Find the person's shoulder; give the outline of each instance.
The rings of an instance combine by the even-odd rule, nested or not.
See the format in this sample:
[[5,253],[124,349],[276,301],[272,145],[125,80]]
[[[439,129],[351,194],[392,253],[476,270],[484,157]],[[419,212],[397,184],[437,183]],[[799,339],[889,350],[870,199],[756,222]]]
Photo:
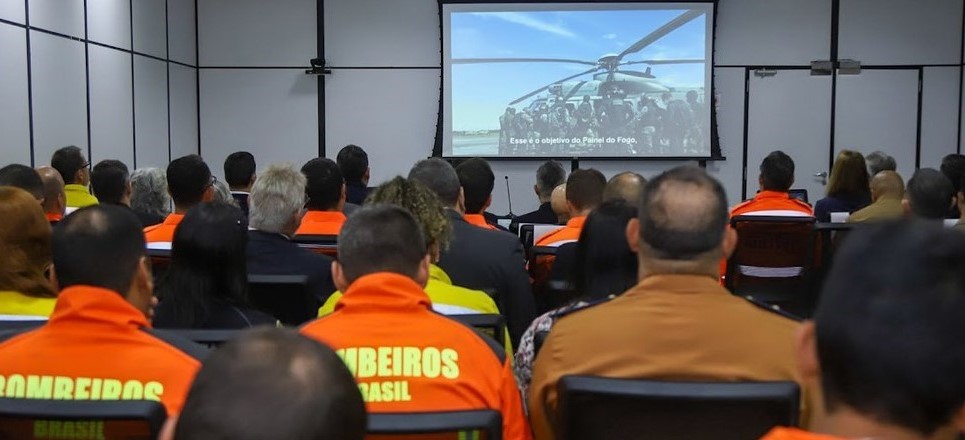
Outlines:
[[770,321],[776,324],[784,326],[794,326],[802,321],[802,318],[787,311],[776,305],[767,303],[759,300],[751,296],[740,296],[739,298],[743,299],[745,303],[753,307],[753,316],[763,321]]

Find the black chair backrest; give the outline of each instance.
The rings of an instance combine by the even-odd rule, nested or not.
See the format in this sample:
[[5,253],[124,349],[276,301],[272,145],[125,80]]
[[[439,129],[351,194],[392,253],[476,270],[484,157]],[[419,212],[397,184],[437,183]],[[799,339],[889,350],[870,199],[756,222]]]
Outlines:
[[559,402],[556,431],[558,439],[594,439],[598,440],[640,438],[653,440],[670,439],[688,439],[743,440],[759,438],[775,426],[793,426],[798,423],[800,388],[795,382],[668,382],[583,376],[564,376],[558,384]]
[[0,331],[7,331],[11,330],[16,331],[27,331],[44,325],[47,321],[43,320],[9,320],[11,321],[0,320]]
[[108,401],[16,399],[0,398],[0,438],[20,439],[75,438],[122,439],[157,439],[166,419],[166,410],[159,402],[142,400]]
[[296,326],[313,319],[317,317],[318,309],[321,305],[319,300],[308,290],[308,275],[264,275],[248,274],[249,296],[253,306],[258,309],[273,316],[285,325]]
[[155,249],[147,248],[147,254],[150,260],[154,279],[156,282],[161,279],[170,267],[171,263],[172,253],[171,249]]
[[475,328],[488,336],[492,337],[501,346],[505,344],[505,333],[506,329],[505,318],[499,314],[463,314],[459,315],[446,315],[450,318]]
[[337,258],[337,235],[312,235],[307,234],[303,235],[296,235],[292,237],[292,241],[300,247],[311,251],[317,253],[329,256],[333,258]]
[[791,189],[787,192],[789,192],[790,197],[798,199],[806,203],[809,202],[807,189]]
[[239,336],[244,330],[232,329],[166,329],[165,332],[173,334],[177,336],[211,348],[215,348],[220,345]]
[[382,436],[386,435],[412,438],[422,438],[428,434],[449,433],[456,433],[470,431],[480,432],[481,436],[466,438],[477,438],[489,440],[502,440],[502,418],[499,412],[492,410],[474,410],[466,411],[415,413],[369,413],[368,418],[368,433]]

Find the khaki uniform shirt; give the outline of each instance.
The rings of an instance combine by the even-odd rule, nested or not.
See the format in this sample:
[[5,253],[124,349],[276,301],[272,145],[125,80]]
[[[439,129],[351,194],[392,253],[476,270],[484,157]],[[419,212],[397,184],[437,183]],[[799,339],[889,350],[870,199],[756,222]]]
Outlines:
[[900,218],[903,214],[900,199],[890,198],[880,198],[868,206],[851,214],[848,219],[849,223],[873,221],[877,221]]
[[[565,316],[556,323],[536,359],[528,400],[532,425],[537,439],[551,439],[554,419],[558,404],[557,383],[562,376],[579,374],[621,378],[641,378],[672,381],[765,381],[798,380],[794,352],[794,335],[798,326],[796,322],[733,295],[719,285],[714,277],[694,275],[659,275],[648,277],[622,295],[606,303]],[[809,398],[802,400],[801,423],[808,422]]]

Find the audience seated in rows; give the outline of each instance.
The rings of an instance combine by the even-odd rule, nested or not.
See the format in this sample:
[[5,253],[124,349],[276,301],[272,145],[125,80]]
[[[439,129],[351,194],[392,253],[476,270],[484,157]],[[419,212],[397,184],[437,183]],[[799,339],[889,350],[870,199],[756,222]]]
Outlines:
[[209,202],[197,205],[188,211],[175,232],[172,249],[170,266],[159,283],[156,296],[160,299],[154,314],[153,325],[158,328],[205,329],[232,329],[245,328],[263,324],[276,325],[275,318],[253,309],[249,303],[246,265],[247,225],[240,209],[222,202]]
[[517,346],[523,332],[536,315],[535,303],[526,271],[521,243],[515,236],[499,231],[492,231],[477,227],[465,221],[462,211],[464,204],[463,193],[457,174],[450,164],[438,158],[421,160],[410,170],[408,178],[423,184],[433,192],[445,208],[453,229],[453,235],[447,250],[443,249],[438,264],[450,277],[455,285],[493,293],[498,307],[504,314],[513,345]]
[[760,190],[753,199],[741,203],[732,208],[730,213],[731,217],[742,215],[786,216],[813,216],[813,210],[807,203],[790,196],[789,191],[794,182],[794,176],[795,166],[793,160],[786,154],[781,151],[773,151],[761,161],[759,180]]
[[[726,197],[721,184],[698,168],[679,167],[663,173],[647,183],[639,208],[639,219],[631,220],[626,230],[628,244],[638,255],[640,282],[624,294],[610,301],[572,313],[555,324],[534,364],[528,404],[536,439],[554,438],[553,423],[558,407],[557,382],[565,375],[579,374],[623,378],[647,378],[659,380],[748,381],[798,380],[791,343],[797,325],[794,321],[732,294],[720,286],[717,279],[717,263],[735,250],[737,233],[729,227]],[[805,390],[802,420],[807,421],[811,410],[810,393]]]
[[566,172],[561,164],[553,160],[542,163],[536,173],[536,182],[533,189],[540,203],[537,210],[517,216],[512,220],[509,230],[514,233],[518,233],[519,225],[528,223],[537,224],[557,224],[559,220],[551,205],[551,196],[555,188],[565,183],[566,177]]
[[225,179],[232,198],[236,201],[237,205],[246,217],[249,215],[249,209],[248,198],[250,194],[251,188],[256,179],[256,164],[254,156],[250,153],[246,151],[239,151],[228,155],[223,166]]
[[308,275],[308,289],[318,300],[318,307],[336,290],[331,277],[331,258],[308,251],[297,246],[291,239],[298,227],[304,212],[306,179],[304,175],[288,165],[271,165],[258,178],[253,186],[249,199],[249,224],[247,252],[247,269],[249,274],[268,275]]
[[220,347],[205,360],[192,385],[180,416],[169,420],[160,440],[199,440],[222,439],[249,440],[272,439],[321,439],[362,440],[365,436],[367,418],[364,405],[353,377],[340,358],[329,348],[290,330],[265,328],[250,331]]
[[368,186],[370,175],[370,171],[368,157],[367,153],[359,146],[350,144],[342,148],[337,155],[336,161],[345,181],[346,187],[346,202],[355,205],[360,205],[364,203],[369,191]]
[[171,197],[168,190],[165,171],[158,168],[149,167],[136,170],[130,176],[132,189],[131,200],[131,207],[137,214],[139,218],[143,219],[149,216],[162,219],[155,224],[160,223],[170,214],[171,204]]
[[603,193],[603,201],[620,200],[634,208],[638,205],[643,189],[647,181],[644,177],[634,172],[623,172],[615,175],[608,181]]
[[[3,397],[81,400],[147,399],[162,402],[170,415],[178,412],[199,365],[193,345],[172,346],[151,329],[149,321],[153,302],[152,277],[142,229],[136,217],[126,209],[110,205],[96,205],[80,209],[66,217],[54,230],[52,240],[53,266],[51,270],[54,284],[60,288],[56,305],[48,322],[38,329],[15,336],[5,335],[0,343],[0,375],[3,379]],[[40,217],[39,207],[34,216]]]
[[509,361],[502,348],[470,327],[433,312],[428,297],[423,290],[429,276],[431,254],[418,222],[404,209],[394,205],[376,204],[364,207],[353,214],[344,224],[338,244],[338,259],[331,268],[337,287],[345,293],[334,312],[302,327],[301,332],[330,346],[342,357],[357,380],[368,409],[371,413],[487,409],[499,411],[503,419],[503,439],[526,439],[531,437]]
[[842,150],[838,154],[833,164],[826,188],[826,197],[817,201],[814,206],[814,215],[818,222],[831,222],[831,213],[843,212],[851,213],[868,206],[872,200],[869,187],[869,178],[864,158],[859,152],[848,150]]
[[880,151],[875,151],[865,156],[865,159],[869,177],[873,177],[883,171],[897,171],[897,165],[895,160],[892,156]]
[[902,206],[902,201],[905,192],[903,179],[896,171],[886,171],[880,172],[871,179],[870,188],[872,203],[866,207],[852,213],[848,218],[848,222],[855,223],[877,221],[899,218],[903,215]]
[[305,190],[307,199],[306,206],[307,210],[295,235],[337,235],[347,217],[343,212],[345,208],[347,193],[346,183],[338,166],[334,161],[326,158],[315,158],[303,165],[300,172],[305,175],[307,183]]
[[[434,311],[447,315],[472,314],[500,314],[499,310],[493,299],[484,292],[465,288],[454,285],[448,275],[437,264],[442,249],[447,247],[451,238],[451,225],[444,208],[432,192],[420,183],[400,177],[396,178],[376,188],[368,197],[366,204],[392,204],[407,210],[419,224],[426,242],[431,257],[428,280],[424,289],[430,300]],[[342,292],[335,292],[318,311],[320,317],[333,312],[342,296]],[[512,349],[506,337],[507,354],[512,355]]]
[[[129,171],[126,165],[116,160],[103,160],[95,165],[91,171],[90,184],[93,194],[98,198],[99,202],[120,206],[130,209],[132,190]],[[146,227],[155,225],[163,221],[163,217],[151,213],[132,211],[141,222],[142,226]]]
[[902,205],[905,213],[922,219],[937,220],[944,220],[952,205],[956,204],[956,193],[952,184],[944,174],[932,168],[922,168],[917,170],[908,181]]
[[61,220],[65,214],[67,206],[66,203],[65,185],[58,171],[50,166],[43,166],[36,169],[41,178],[43,184],[44,196],[43,208],[46,217],[51,224],[55,224]]
[[28,166],[17,164],[11,164],[0,168],[0,186],[9,186],[18,188],[28,192],[39,203],[43,205],[45,201],[45,194],[43,182],[38,172]]
[[483,158],[472,158],[464,161],[455,167],[458,178],[463,191],[464,201],[464,218],[467,223],[486,229],[497,231],[497,227],[488,223],[484,215],[486,210],[492,202],[492,192],[495,185],[495,177],[489,165]]
[[[532,374],[532,366],[536,355],[534,343],[536,333],[549,331],[557,320],[574,311],[606,301],[628,290],[637,283],[638,275],[637,255],[629,248],[626,236],[626,228],[629,221],[637,216],[637,209],[621,200],[611,200],[603,203],[588,216],[576,247],[576,254],[568,273],[573,288],[572,297],[564,299],[566,305],[543,314],[535,319],[524,333],[515,356],[514,370],[522,395],[527,396]],[[558,257],[556,264],[561,263]]]
[[90,183],[90,163],[85,157],[79,148],[75,146],[66,146],[55,151],[52,155],[50,165],[59,172],[65,183],[67,206],[71,208],[77,208],[99,203],[97,198],[90,194],[88,187]]
[[566,184],[566,202],[569,219],[564,226],[541,237],[534,245],[541,246],[558,246],[562,244],[576,241],[579,237],[582,227],[587,215],[602,202],[603,195],[607,182],[605,176],[596,169],[578,169],[569,174]]
[[0,320],[45,320],[53,311],[57,293],[49,283],[45,273],[51,264],[51,228],[34,196],[19,188],[8,186],[0,186],[0,257]]
[[187,211],[200,203],[211,201],[214,197],[214,191],[213,187],[214,179],[207,164],[197,155],[188,155],[174,160],[168,165],[166,173],[167,187],[174,204],[174,212],[168,215],[161,224],[144,228],[147,243],[159,243],[163,245],[169,245],[172,240],[176,229]]
[[775,428],[764,440],[905,439],[955,439],[965,428],[965,385],[960,373],[965,369],[965,307],[965,235],[918,221],[882,224],[858,232],[842,246],[828,278],[813,322],[806,323],[797,333],[795,353],[802,380],[821,387],[828,415],[817,420],[810,433],[793,428]]

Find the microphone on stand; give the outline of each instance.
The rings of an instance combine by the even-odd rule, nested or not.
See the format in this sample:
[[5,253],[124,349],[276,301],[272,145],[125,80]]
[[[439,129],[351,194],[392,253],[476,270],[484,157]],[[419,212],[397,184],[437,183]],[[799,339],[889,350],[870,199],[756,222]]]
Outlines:
[[509,209],[508,217],[513,218],[514,216],[512,210],[511,197],[511,193],[509,185],[509,179],[508,175],[504,175],[506,185],[507,197]]

